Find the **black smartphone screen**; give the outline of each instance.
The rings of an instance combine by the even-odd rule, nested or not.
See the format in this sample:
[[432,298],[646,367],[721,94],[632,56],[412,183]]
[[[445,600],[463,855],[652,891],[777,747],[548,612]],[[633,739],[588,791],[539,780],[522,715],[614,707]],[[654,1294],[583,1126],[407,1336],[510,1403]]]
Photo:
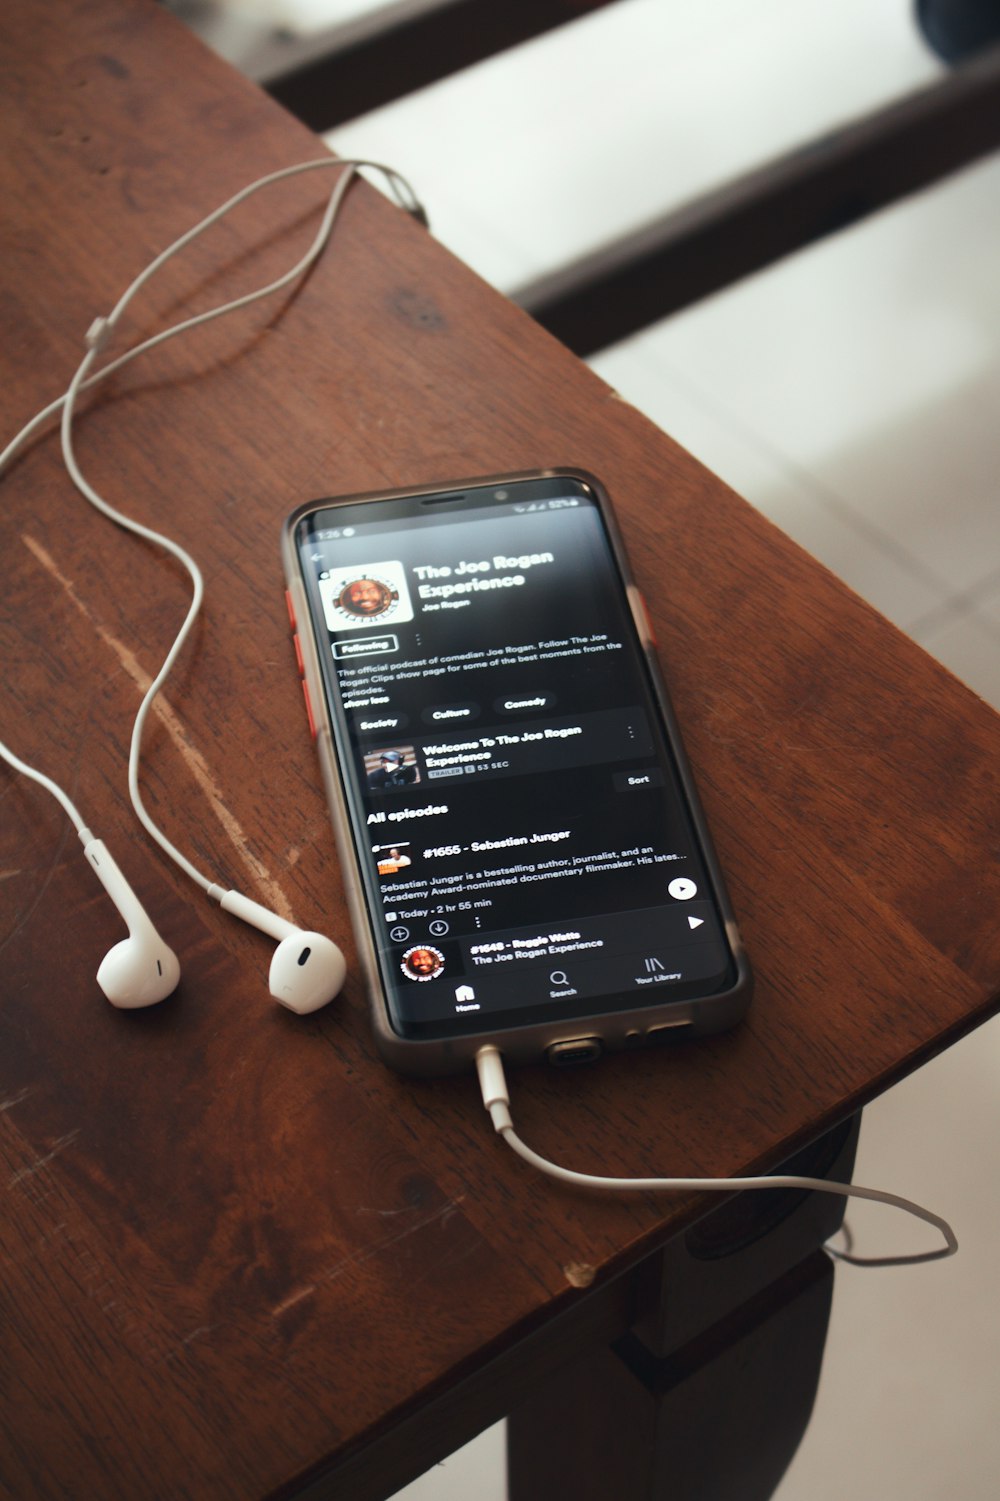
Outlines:
[[436,1038],[716,995],[734,984],[734,962],[716,892],[600,504],[587,482],[567,475],[434,495],[340,504],[314,510],[300,522],[295,538],[320,657],[352,830],[392,1028],[401,1038]]

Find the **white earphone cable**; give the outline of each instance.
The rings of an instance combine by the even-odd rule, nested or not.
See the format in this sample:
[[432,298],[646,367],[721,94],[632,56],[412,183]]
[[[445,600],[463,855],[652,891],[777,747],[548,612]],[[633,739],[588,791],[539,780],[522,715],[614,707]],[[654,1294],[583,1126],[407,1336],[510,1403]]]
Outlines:
[[[160,668],[146,692],[136,714],[131,737],[128,780],[131,802],[144,828],[174,862],[207,893],[217,899],[223,888],[199,871],[159,828],[146,809],[140,787],[142,739],[150,708],[167,679],[199,614],[204,595],[203,575],[193,557],[180,544],[112,507],[85,478],[75,456],[72,427],[78,396],[143,353],[188,330],[246,306],[289,286],[311,266],[326,246],[345,195],[358,167],[368,167],[383,173],[400,206],[426,223],[426,215],[408,182],[395,169],[369,159],[319,158],[273,172],[246,186],[167,247],[134,279],[106,318],[97,318],[86,334],[87,350],[65,394],[28,422],[0,455],[0,472],[47,419],[61,409],[61,447],[68,474],[86,500],[116,524],[165,550],[180,562],[192,581],[192,596],[185,618]],[[169,260],[254,193],[274,183],[308,171],[341,169],[310,247],[291,269],[261,288],[189,318],[149,338],[91,375],[93,364],[106,347],[125,309],[150,278]],[[0,752],[8,762],[49,789],[69,812],[73,805],[57,783],[28,767],[0,744]],[[79,828],[83,824],[74,808],[71,815]]]
[[[246,187],[177,240],[152,263],[131,286],[107,319],[98,319],[89,332],[91,342],[103,349],[110,336],[110,328],[139,287],[148,280],[154,266],[158,267],[254,192],[278,180],[310,170],[337,168],[354,170],[366,167],[383,173],[395,192],[396,200],[408,212],[426,222],[426,215],[406,180],[390,166],[361,158],[349,159],[330,157],[315,160],[277,171]],[[323,249],[332,226],[325,217],[310,251],[285,276],[263,288],[201,314],[195,315],[148,338],[125,352],[79,383],[78,392],[88,390],[141,355],[185,331],[237,309],[286,285],[307,268]],[[64,393],[34,416],[0,454],[0,473],[22,447],[48,419],[59,412],[67,398]],[[339,182],[333,196],[345,191],[353,172],[347,172],[347,181]]]
[[61,805],[74,825],[82,841],[86,844],[92,836],[82,816],[73,801],[59,784],[18,757],[4,742],[0,740],[0,757],[20,773],[45,788]]
[[588,1174],[568,1169],[545,1158],[526,1145],[514,1132],[501,1053],[491,1044],[480,1049],[475,1060],[484,1105],[490,1115],[495,1129],[521,1158],[546,1175],[575,1186],[615,1193],[681,1192],[685,1191],[730,1193],[750,1189],[801,1189],[878,1202],[900,1209],[937,1229],[945,1242],[940,1248],[927,1252],[885,1257],[859,1257],[827,1245],[824,1249],[837,1259],[865,1266],[892,1266],[940,1260],[956,1253],[959,1242],[946,1220],[912,1201],[891,1193],[825,1179],[783,1174],[738,1178],[702,1178],[674,1177],[622,1178]]

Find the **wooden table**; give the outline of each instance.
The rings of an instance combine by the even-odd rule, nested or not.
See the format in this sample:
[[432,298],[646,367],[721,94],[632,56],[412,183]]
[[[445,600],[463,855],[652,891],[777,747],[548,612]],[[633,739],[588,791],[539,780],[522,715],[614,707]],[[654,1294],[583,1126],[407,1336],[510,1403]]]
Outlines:
[[[141,837],[124,795],[128,735],[140,688],[161,659],[188,602],[177,566],[92,513],[69,487],[50,431],[3,478],[3,736],[69,788],[183,959],[178,996],[154,1011],[122,1015],[103,1002],[92,974],[121,929],[57,804],[40,789],[2,771],[0,1133],[4,1164],[0,1488],[10,1498],[382,1497],[515,1405],[556,1390],[611,1340],[640,1363],[665,1266],[711,1202],[691,1195],[609,1203],[537,1178],[492,1136],[472,1077],[405,1083],[374,1059],[356,966],[341,1004],[303,1021],[269,1003],[264,979],[272,945],[213,907]],[[567,462],[596,471],[615,496],[759,982],[749,1021],[714,1042],[615,1060],[574,1075],[524,1069],[512,1082],[523,1137],[559,1161],[604,1172],[742,1174],[778,1165],[997,1009],[1000,978],[1000,720],[372,189],[352,189],[331,251],[296,292],[167,347],[117,377],[79,423],[80,462],[109,498],[189,545],[207,573],[207,608],[148,737],[147,797],[176,841],[226,882],[336,936],[353,957],[342,886],[288,636],[276,544],[281,520],[302,498]],[[6,436],[65,388],[91,321],[174,235],[258,174],[315,155],[318,142],[147,0],[49,5],[10,0],[0,15],[3,94],[2,414]],[[283,270],[307,236],[325,188],[305,179],[260,199],[151,287],[128,330],[136,336]]]

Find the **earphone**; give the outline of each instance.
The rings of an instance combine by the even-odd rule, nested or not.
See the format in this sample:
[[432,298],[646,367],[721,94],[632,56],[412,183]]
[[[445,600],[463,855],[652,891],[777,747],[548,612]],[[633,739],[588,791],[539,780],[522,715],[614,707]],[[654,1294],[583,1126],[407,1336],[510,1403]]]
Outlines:
[[340,948],[328,938],[316,932],[302,930],[257,903],[231,890],[216,895],[223,909],[279,941],[269,968],[270,995],[288,1008],[300,1014],[310,1013],[328,1003],[340,990],[346,976],[346,962]]
[[[134,811],[149,834],[181,869],[227,911],[278,941],[269,970],[269,991],[280,1004],[301,1015],[327,1005],[339,992],[346,976],[346,962],[338,945],[322,934],[300,928],[238,892],[227,889],[205,876],[174,846],[144,808],[139,782],[143,730],[151,707],[179,655],[201,607],[205,588],[197,563],[178,543],[118,512],[85,480],[73,452],[72,425],[77,396],[139,355],[191,328],[236,310],[285,287],[309,268],[328,242],[339,208],[358,167],[366,166],[382,172],[401,207],[426,224],[426,214],[406,180],[391,167],[362,159],[343,159],[330,156],[272,172],[241,190],[161,252],[133,281],[107,317],[95,319],[86,333],[86,352],[64,396],[49,405],[24,427],[0,456],[0,472],[39,426],[61,409],[61,447],[68,475],[86,500],[120,526],[163,548],[179,561],[191,577],[192,595],[187,614],[161,667],[142,700],[133,723],[127,780]],[[288,272],[262,288],[175,325],[137,345],[92,375],[92,364],[106,348],[126,307],[146,282],[168,260],[251,195],[270,184],[306,171],[341,169],[311,246]],[[147,1006],[166,998],[176,987],[181,973],[177,957],[161,937],[102,840],[94,839],[71,799],[57,783],[20,759],[0,740],[0,756],[19,771],[47,788],[69,813],[84,844],[84,854],[126,923],[129,935],[112,948],[98,967],[97,982],[112,1005],[126,1010]]]
[[163,940],[102,840],[91,837],[85,844],[83,852],[127,926],[129,936],[119,942],[106,954],[97,971],[97,982],[112,1005],[124,1009],[133,1009],[152,1005],[168,997],[175,989],[180,979],[180,966],[176,954]]
[[[59,800],[76,827],[85,856],[126,925],[129,934],[110,949],[98,967],[96,979],[107,1000],[118,1009],[134,1010],[154,1005],[172,995],[180,980],[180,965],[177,956],[162,937],[104,842],[94,837],[71,799],[56,783],[19,758],[1,741],[0,756],[24,775],[42,785]],[[346,977],[346,962],[340,948],[325,935],[301,929],[238,892],[213,886],[209,892],[223,909],[279,941],[269,969],[269,993],[286,1008],[302,1016],[319,1009],[338,995]]]
[[4,743],[0,741],[0,756],[22,774],[46,788],[61,804],[73,823],[84,846],[84,854],[128,928],[128,937],[115,944],[99,965],[96,978],[108,1001],[117,1008],[131,1010],[152,1006],[171,995],[179,982],[180,966],[176,955],[162,938],[139,899],[102,840],[94,837],[72,800],[58,784],[17,757]]

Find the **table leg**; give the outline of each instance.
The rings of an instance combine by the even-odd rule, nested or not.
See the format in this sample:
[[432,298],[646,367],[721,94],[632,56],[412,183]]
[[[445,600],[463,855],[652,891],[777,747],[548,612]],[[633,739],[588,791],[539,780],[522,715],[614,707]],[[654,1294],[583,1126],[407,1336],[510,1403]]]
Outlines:
[[[511,1413],[508,1422],[509,1501],[551,1501],[566,1495],[577,1501],[767,1501],[783,1476],[807,1426],[818,1382],[832,1296],[833,1267],[819,1247],[840,1226],[844,1201],[825,1195],[775,1192],[734,1197],[652,1258],[638,1271],[638,1313],[630,1332],[571,1365]],[[853,1166],[859,1119],[855,1118],[796,1156],[782,1170],[848,1181]]]

